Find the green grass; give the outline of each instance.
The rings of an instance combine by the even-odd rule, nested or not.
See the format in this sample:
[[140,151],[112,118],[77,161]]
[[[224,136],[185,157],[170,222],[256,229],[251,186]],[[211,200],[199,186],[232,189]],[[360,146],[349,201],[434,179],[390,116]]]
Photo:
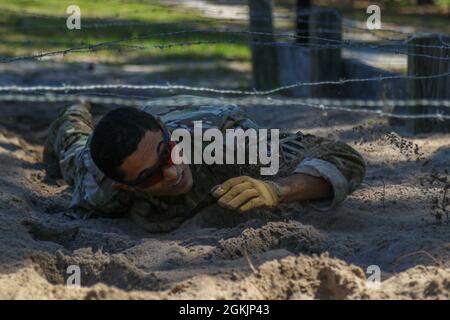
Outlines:
[[[193,11],[187,11],[177,7],[167,7],[156,1],[130,0],[20,0],[0,0],[0,55],[5,56],[27,55],[35,53],[69,48],[79,45],[93,44],[132,37],[191,29],[205,29],[225,27],[230,26],[212,19],[208,19]],[[250,50],[248,46],[239,44],[206,44],[166,49],[124,50],[100,51],[93,53],[79,53],[65,56],[66,60],[88,59],[115,62],[139,61],[155,59],[199,60],[212,59],[222,59],[248,61],[250,57]],[[151,46],[177,42],[196,41],[229,40],[235,40],[240,38],[234,35],[214,34],[184,34],[133,41],[120,44]],[[66,26],[66,20],[69,15],[66,11],[67,7],[74,4],[81,8],[81,30],[68,30]],[[110,23],[108,22],[133,23],[146,23],[146,26],[112,26],[104,28],[88,28],[88,25]]]
[[[205,18],[193,10],[186,10],[178,6],[163,5],[165,0],[5,0],[0,0],[0,55],[5,56],[29,55],[38,53],[64,49],[80,45],[93,44],[132,37],[191,29],[205,29],[229,27],[234,26],[229,22]],[[243,44],[223,44],[219,43],[187,46],[167,49],[148,48],[144,50],[135,50],[123,49],[119,51],[119,47],[115,45],[111,51],[103,50],[92,53],[77,53],[64,56],[65,61],[82,60],[112,62],[142,62],[166,60],[198,61],[211,60],[229,60],[250,61],[250,48]],[[382,21],[417,26],[425,26],[443,32],[450,32],[447,16],[411,14],[407,15],[396,14],[394,8],[386,8],[382,13]],[[150,46],[190,41],[234,40],[247,39],[242,36],[218,34],[182,34],[127,42],[122,44]],[[82,30],[68,30],[66,26],[67,6],[75,4],[81,8],[82,18]],[[343,4],[340,8],[345,16],[363,21],[368,17],[363,9],[349,9]],[[145,23],[150,25],[142,26],[114,26],[102,28],[88,28],[87,25],[108,23],[110,22],[133,23]],[[289,7],[292,8],[294,0],[289,0]],[[317,4],[328,1],[316,0]],[[285,2],[280,1],[276,4],[280,6]]]

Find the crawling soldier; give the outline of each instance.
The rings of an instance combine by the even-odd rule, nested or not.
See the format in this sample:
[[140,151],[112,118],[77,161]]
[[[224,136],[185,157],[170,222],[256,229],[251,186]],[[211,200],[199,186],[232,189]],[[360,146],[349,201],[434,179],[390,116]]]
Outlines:
[[271,176],[260,176],[260,164],[173,164],[171,153],[174,145],[170,138],[174,129],[183,128],[193,131],[193,122],[201,119],[204,129],[216,128],[223,132],[227,129],[260,129],[238,106],[214,99],[188,96],[178,96],[152,100],[142,108],[119,108],[107,113],[93,130],[89,104],[82,103],[65,108],[51,125],[44,149],[44,160],[48,172],[52,177],[62,176],[67,183],[73,186],[72,206],[84,208],[101,215],[115,215],[128,216],[148,230],[154,232],[169,231],[177,227],[190,216],[188,212],[196,207],[209,195],[214,198],[222,209],[215,210],[218,214],[242,217],[259,212],[273,212],[281,203],[294,202],[304,203],[320,210],[327,210],[336,206],[360,185],[365,173],[365,163],[360,154],[346,144],[299,132],[295,133],[281,132],[279,138],[279,172]]

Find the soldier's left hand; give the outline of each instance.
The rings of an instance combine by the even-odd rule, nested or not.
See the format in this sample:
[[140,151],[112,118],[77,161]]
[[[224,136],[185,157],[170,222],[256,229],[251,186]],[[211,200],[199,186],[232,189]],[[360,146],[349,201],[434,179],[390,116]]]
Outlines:
[[277,207],[280,201],[280,193],[279,188],[276,184],[252,178],[248,176],[239,176],[225,181],[224,183],[213,188],[212,193],[213,196],[218,199],[218,204],[222,207],[243,213],[258,208],[273,208]]

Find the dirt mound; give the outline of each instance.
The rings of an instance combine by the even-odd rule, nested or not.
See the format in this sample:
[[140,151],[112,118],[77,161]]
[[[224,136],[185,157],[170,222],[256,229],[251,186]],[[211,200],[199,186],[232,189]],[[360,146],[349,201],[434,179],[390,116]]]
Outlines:
[[[237,225],[233,219],[229,226],[199,226],[193,219],[171,234],[150,234],[127,219],[91,219],[86,212],[68,209],[71,191],[68,186],[46,178],[41,161],[42,146],[31,144],[26,130],[19,131],[22,135],[0,128],[0,275],[0,298],[43,299],[167,299],[176,298],[199,299],[350,299],[388,298],[393,299],[450,299],[450,279],[449,223],[445,213],[448,197],[448,153],[450,147],[448,134],[408,138],[383,134],[393,130],[384,123],[378,124],[380,133],[373,134],[368,123],[356,131],[346,122],[338,132],[334,132],[332,123],[321,129],[320,135],[335,134],[337,138],[348,142],[359,141],[355,146],[362,153],[369,164],[366,180],[361,187],[336,209],[328,212],[319,212],[300,205],[281,209],[287,221],[276,222],[257,217]],[[379,287],[368,287],[366,266],[379,265],[383,280]],[[67,267],[77,265],[81,271],[81,288],[70,288],[65,285],[68,276]],[[278,108],[259,115],[269,118],[263,123],[278,128],[291,120],[273,116],[283,114]],[[303,109],[299,122],[305,127],[315,114]],[[211,215],[222,224],[217,210],[212,207]],[[21,112],[26,114],[36,109],[24,107]],[[358,138],[360,131],[366,133],[363,139]],[[437,209],[445,211],[439,215],[433,214]],[[40,106],[44,110],[50,110],[50,106]],[[312,121],[308,128],[317,127]],[[313,255],[322,251],[330,254]],[[17,114],[11,106],[11,115]],[[319,133],[312,129],[306,133]]]
[[444,268],[419,266],[396,275],[383,282],[379,290],[369,292],[368,294],[362,296],[363,298],[382,299],[397,299],[400,297],[403,299],[450,299],[450,268]]
[[325,237],[317,230],[311,226],[304,225],[297,221],[290,221],[286,222],[270,222],[259,228],[247,228],[238,236],[219,241],[218,245],[215,251],[216,256],[223,259],[234,259],[242,257],[248,254],[253,254],[265,252],[274,249],[285,249],[295,253],[316,253],[320,251],[325,241]]
[[[242,282],[243,287],[255,288],[258,298],[269,299],[377,299],[381,298],[396,299],[448,299],[450,295],[450,268],[416,267],[396,275],[381,283],[378,287],[374,287],[366,280],[366,276],[362,269],[356,266],[347,264],[340,260],[331,258],[327,254],[312,257],[303,255],[296,257],[288,257],[284,259],[268,262],[262,265],[255,274]],[[255,296],[255,292],[241,292],[234,297],[248,299]]]
[[150,293],[131,293],[103,284],[97,284],[88,288],[81,288],[69,287],[59,284],[52,284],[45,279],[40,272],[32,264],[27,267],[22,268],[16,272],[11,274],[0,274],[0,286],[2,289],[0,292],[0,299],[141,299],[145,298],[150,299],[157,297]]
[[[52,284],[44,277],[40,268],[31,263],[12,274],[0,274],[1,299],[28,299],[32,298],[49,299],[206,299],[450,299],[450,268],[416,267],[396,275],[381,283],[378,288],[368,287],[363,269],[323,254],[319,256],[308,256],[304,255],[289,257],[264,263],[250,276],[241,272],[227,272],[219,276],[198,275],[174,285],[168,290],[160,291],[156,288],[147,288],[140,291],[126,291],[107,285],[103,282],[94,284],[87,288],[70,288],[60,284]],[[119,277],[122,270],[118,270],[110,259],[97,255],[98,261],[90,266],[91,270],[107,270]],[[133,284],[135,278],[124,276]],[[81,254],[91,256],[86,252]],[[103,264],[105,258],[107,263]]]
[[[364,289],[365,285],[365,276],[362,270],[355,266],[349,266],[344,262],[336,259],[332,259],[325,255],[319,256],[308,256],[303,255],[296,257],[288,257],[284,259],[268,262],[262,265],[253,276],[242,282],[243,286],[254,287],[258,293],[259,297],[263,299],[348,299],[358,297]],[[239,298],[250,298],[253,294],[242,292],[235,297]]]

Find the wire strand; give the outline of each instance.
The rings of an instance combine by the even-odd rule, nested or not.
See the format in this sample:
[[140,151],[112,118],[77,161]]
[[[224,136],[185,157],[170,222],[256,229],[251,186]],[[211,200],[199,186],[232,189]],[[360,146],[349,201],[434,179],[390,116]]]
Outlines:
[[268,90],[261,91],[251,90],[220,89],[207,87],[199,87],[183,85],[156,85],[158,84],[146,85],[116,84],[102,84],[75,86],[71,85],[55,86],[0,86],[0,92],[22,92],[45,91],[54,92],[77,91],[105,90],[112,89],[121,90],[125,89],[132,90],[185,90],[195,92],[206,92],[219,94],[223,94],[263,96],[268,95],[295,88],[308,86],[331,85],[341,85],[349,83],[356,83],[400,79],[417,80],[432,79],[450,76],[450,71],[446,73],[424,76],[399,75],[372,77],[368,78],[348,79],[342,79],[335,81],[301,82],[297,82],[289,85],[281,86]]
[[[151,103],[151,98],[147,99],[117,98],[119,97],[101,97],[81,95],[53,95],[55,94],[37,95],[7,94],[5,95],[0,95],[0,101],[42,102],[74,102],[83,101],[100,104],[127,106],[136,107],[142,106],[145,104]],[[343,111],[347,112],[373,114],[382,117],[386,117],[404,119],[435,119],[441,121],[450,119],[450,115],[444,114],[437,112],[433,114],[401,114],[372,109],[362,108],[355,109],[341,106],[327,106],[323,104],[316,104],[304,102],[300,104],[294,104],[293,106],[314,108],[325,111],[328,110]],[[268,105],[277,106],[287,105],[281,100],[271,100]],[[230,102],[237,101],[229,99]]]

